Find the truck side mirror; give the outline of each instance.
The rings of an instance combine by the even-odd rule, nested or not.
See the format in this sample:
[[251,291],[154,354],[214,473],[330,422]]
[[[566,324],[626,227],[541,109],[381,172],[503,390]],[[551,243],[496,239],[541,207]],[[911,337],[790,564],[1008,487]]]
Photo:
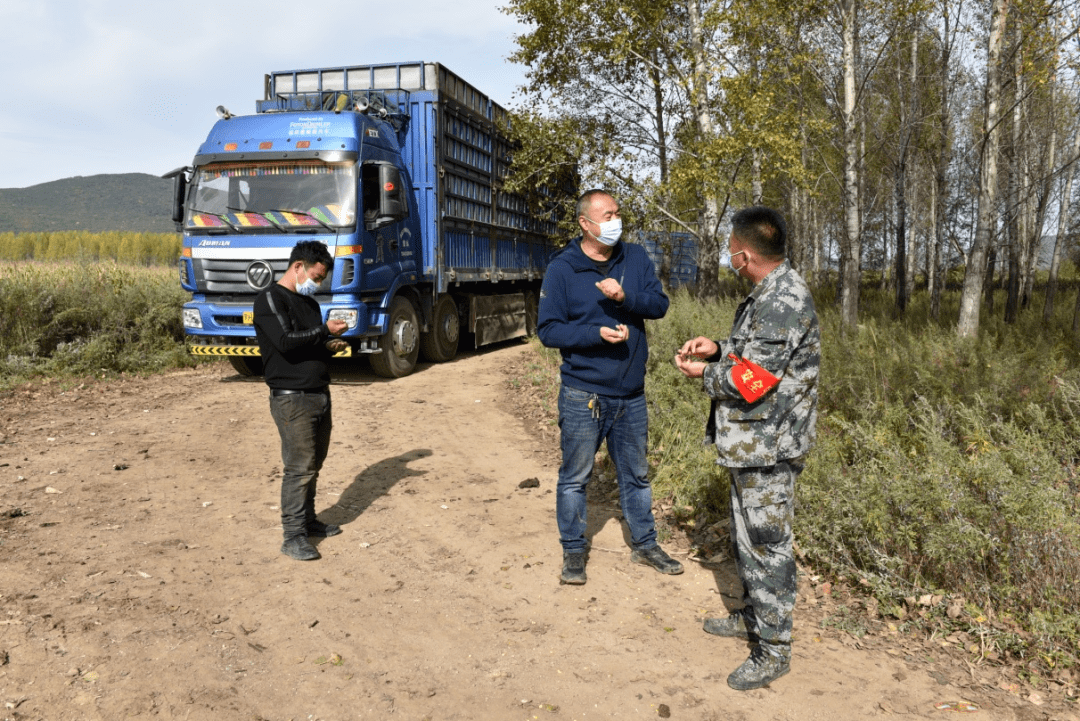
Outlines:
[[184,203],[187,187],[187,178],[183,173],[174,177],[172,220],[177,223],[182,222],[184,215]]
[[187,173],[189,168],[186,165],[171,172],[161,177],[166,178],[174,178],[174,183],[172,201],[172,210],[171,219],[176,223],[181,223],[184,215],[184,203],[186,195],[188,180]]

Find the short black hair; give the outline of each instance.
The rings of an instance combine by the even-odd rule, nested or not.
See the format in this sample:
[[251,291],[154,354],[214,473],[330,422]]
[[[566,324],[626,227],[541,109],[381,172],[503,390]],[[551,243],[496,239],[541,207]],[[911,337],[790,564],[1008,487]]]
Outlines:
[[782,215],[774,209],[763,206],[752,206],[736,212],[732,217],[732,232],[741,241],[766,257],[780,258],[785,256],[786,250],[787,228]]
[[601,195],[605,195],[614,199],[613,195],[607,191],[602,189],[591,189],[580,196],[577,203],[576,210],[576,217],[580,217],[585,216],[585,210],[591,206],[594,197]]
[[305,269],[309,268],[318,263],[322,263],[326,268],[329,275],[333,267],[333,259],[326,245],[320,241],[306,240],[297,243],[291,251],[288,263],[290,267],[298,260],[303,262]]

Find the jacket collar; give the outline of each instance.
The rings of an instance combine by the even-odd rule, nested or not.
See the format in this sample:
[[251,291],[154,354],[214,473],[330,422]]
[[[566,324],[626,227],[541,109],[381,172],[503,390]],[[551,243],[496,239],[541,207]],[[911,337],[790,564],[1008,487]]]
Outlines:
[[784,275],[791,270],[790,262],[786,257],[780,264],[766,275],[761,282],[754,287],[748,297],[755,300],[768,290],[775,286]]
[[[561,255],[571,266],[574,271],[595,270],[597,262],[587,256],[581,248],[581,237],[579,236],[570,242]],[[613,264],[619,262],[622,258],[624,253],[622,245],[626,241],[620,241],[615,247],[613,252],[608,262]]]

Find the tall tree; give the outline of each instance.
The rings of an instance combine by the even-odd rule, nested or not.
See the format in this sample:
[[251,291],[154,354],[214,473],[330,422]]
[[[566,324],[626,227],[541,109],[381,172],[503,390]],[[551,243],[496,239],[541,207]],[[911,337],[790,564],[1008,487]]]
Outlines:
[[930,294],[930,316],[936,320],[940,314],[942,292],[944,285],[944,265],[942,261],[942,250],[947,232],[947,220],[948,172],[952,155],[953,96],[952,65],[963,6],[962,0],[956,3],[956,23],[952,21],[953,3],[948,0],[938,0],[941,19],[937,41],[938,49],[938,93],[936,155],[933,160],[934,174],[931,207],[931,237],[928,243],[928,286]]
[[843,205],[844,229],[841,258],[841,324],[846,331],[854,331],[858,322],[858,310],[861,275],[861,224],[860,220],[858,164],[859,160],[856,111],[857,99],[855,56],[855,35],[858,16],[858,0],[839,0],[838,7],[841,23],[843,82],[842,128],[843,138]]
[[988,256],[996,219],[994,210],[997,186],[997,161],[1000,131],[1000,115],[1001,83],[1000,60],[1010,0],[992,0],[992,16],[987,42],[986,83],[981,151],[981,162],[978,189],[978,212],[974,240],[969,253],[961,299],[957,331],[960,338],[972,338],[978,335],[980,305]]

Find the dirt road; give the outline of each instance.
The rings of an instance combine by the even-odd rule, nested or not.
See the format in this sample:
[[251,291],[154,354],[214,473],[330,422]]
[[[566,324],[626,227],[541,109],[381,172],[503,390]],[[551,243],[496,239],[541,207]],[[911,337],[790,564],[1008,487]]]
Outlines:
[[1004,690],[993,669],[963,665],[886,629],[859,639],[819,624],[834,599],[804,580],[797,608],[792,672],[769,688],[740,694],[727,688],[725,677],[748,655],[745,642],[709,637],[700,630],[702,617],[724,613],[736,586],[729,567],[711,570],[686,558],[686,546],[668,544],[688,565],[685,575],[669,578],[630,563],[615,504],[605,499],[590,506],[592,549],[587,586],[562,586],[553,507],[558,453],[550,438],[531,434],[507,381],[534,351],[515,341],[392,381],[354,372],[335,373],[333,439],[316,502],[322,520],[343,525],[344,534],[317,542],[323,559],[303,564],[280,555],[278,438],[261,381],[240,379],[226,363],[156,377],[101,383],[63,391],[56,384],[0,397],[0,719],[203,719],[324,720],[404,718],[417,720],[778,719],[950,718],[939,702],[972,701],[982,719],[1075,719],[1074,711],[1016,688]]

